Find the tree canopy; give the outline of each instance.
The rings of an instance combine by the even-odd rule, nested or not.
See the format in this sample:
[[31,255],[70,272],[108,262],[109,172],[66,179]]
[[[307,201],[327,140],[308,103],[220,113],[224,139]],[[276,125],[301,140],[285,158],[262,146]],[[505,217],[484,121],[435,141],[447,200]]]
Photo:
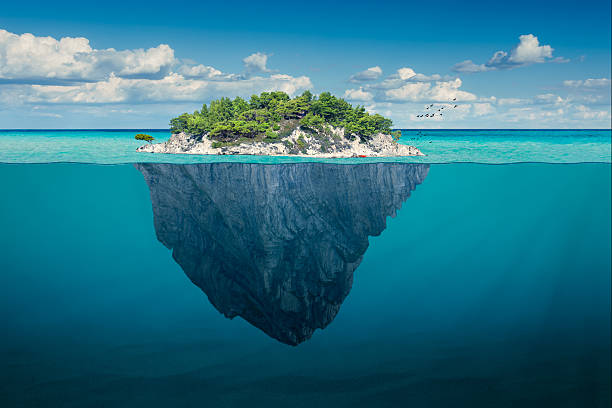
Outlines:
[[208,107],[205,103],[200,111],[196,110],[193,114],[185,113],[169,121],[172,133],[184,132],[191,135],[201,137],[207,134],[212,140],[226,141],[263,136],[269,139],[278,138],[282,125],[291,122],[308,129],[322,130],[324,126],[329,125],[345,128],[345,138],[356,136],[366,140],[378,133],[390,134],[393,121],[378,114],[369,114],[362,105],[354,107],[343,99],[335,97],[328,92],[321,93],[317,99],[310,91],[306,91],[301,95],[291,99],[285,92],[264,92],[259,95],[254,95],[247,101],[239,96],[234,99],[222,98],[212,101]]
[[147,141],[145,142],[151,143],[154,139],[155,138],[147,134],[137,134],[136,136],[135,134],[135,139],[138,140]]

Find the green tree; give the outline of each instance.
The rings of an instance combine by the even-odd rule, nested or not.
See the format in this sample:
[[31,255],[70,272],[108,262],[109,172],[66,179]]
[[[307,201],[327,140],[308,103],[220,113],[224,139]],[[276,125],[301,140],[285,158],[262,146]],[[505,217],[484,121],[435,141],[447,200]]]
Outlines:
[[317,130],[321,130],[323,125],[325,124],[325,120],[320,116],[312,113],[308,113],[305,117],[300,120],[300,125],[303,127],[310,129]]
[[151,143],[154,139],[155,138],[147,134],[138,134],[134,136],[136,140],[147,141],[145,142]]
[[234,99],[222,98],[212,101],[209,105],[203,104],[202,109],[191,114],[185,113],[170,120],[171,133],[185,132],[193,136],[203,137],[205,135],[223,142],[232,142],[242,137],[253,138],[269,138],[268,129],[284,135],[293,129],[296,119],[302,127],[320,131],[327,125],[343,127],[347,138],[358,137],[363,140],[367,140],[377,133],[391,134],[392,121],[378,114],[371,115],[361,106],[353,107],[342,98],[338,98],[327,92],[321,93],[317,99],[309,90],[292,99],[285,92],[275,91],[251,96],[248,102],[240,97]]

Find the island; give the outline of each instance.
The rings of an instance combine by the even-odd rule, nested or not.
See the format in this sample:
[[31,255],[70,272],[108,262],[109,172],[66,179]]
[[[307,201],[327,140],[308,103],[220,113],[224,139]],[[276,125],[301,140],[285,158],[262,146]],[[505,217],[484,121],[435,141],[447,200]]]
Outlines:
[[239,97],[214,100],[192,114],[184,113],[170,121],[171,138],[166,142],[141,146],[137,150],[141,152],[185,154],[300,156],[331,158],[365,157],[416,156],[424,155],[415,147],[398,143],[402,131],[392,131],[392,121],[379,114],[369,114],[362,105],[354,107],[343,99],[324,91],[316,98],[309,90],[292,99],[285,92],[275,91],[252,96],[249,101]]

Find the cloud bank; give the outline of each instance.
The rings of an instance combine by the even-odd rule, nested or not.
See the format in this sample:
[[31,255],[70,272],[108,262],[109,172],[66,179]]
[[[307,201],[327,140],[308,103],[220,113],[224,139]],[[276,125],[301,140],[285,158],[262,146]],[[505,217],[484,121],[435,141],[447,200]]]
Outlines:
[[[362,82],[359,87],[345,90],[343,97],[354,103],[361,103],[370,111],[393,117],[396,126],[409,128],[480,127],[540,128],[553,127],[601,127],[610,122],[610,80],[606,78],[597,78],[565,80],[557,88],[557,92],[540,93],[527,98],[484,96],[463,89],[463,81],[458,77],[451,77],[438,74],[422,74],[409,67],[402,67],[386,77],[375,81]],[[547,60],[552,57],[552,50],[529,41],[528,50],[520,47],[508,55],[497,57],[496,61],[505,59],[515,64]],[[434,117],[421,115],[435,113]],[[436,108],[427,109],[432,103]]]
[[378,66],[374,66],[369,68],[365,70],[352,75],[349,79],[350,82],[358,83],[363,82],[374,81],[381,77],[382,73],[382,69]]
[[554,59],[553,54],[554,49],[549,45],[540,45],[538,38],[532,34],[528,34],[519,36],[519,43],[512,49],[508,52],[504,51],[496,51],[493,55],[486,63],[481,64],[477,64],[470,60],[466,60],[456,64],[452,68],[453,72],[470,73],[483,72],[497,70],[504,70],[516,68],[538,63],[553,62],[567,62],[568,60],[560,57]]
[[[401,67],[381,81],[374,81],[382,76],[382,71],[378,66],[376,79],[373,75],[367,80],[371,82],[354,89],[347,89],[344,94],[345,98],[355,101],[400,102],[447,102],[453,99],[461,101],[468,101],[477,99],[474,94],[461,90],[462,82],[460,78],[443,77],[439,74],[427,75],[418,73],[409,67]],[[354,78],[362,78],[367,70],[355,74],[350,78],[351,82],[355,82]]]
[[305,76],[296,77],[277,73],[267,67],[269,54],[255,53],[243,59],[245,73],[227,73],[208,65],[183,62],[175,57],[173,49],[165,43],[149,49],[118,50],[93,48],[88,39],[80,37],[65,37],[58,40],[52,37],[38,37],[28,33],[19,35],[0,29],[0,103],[11,104],[107,104],[130,103],[197,102],[226,95],[245,96],[265,91],[281,90],[290,94],[313,87],[310,79]]

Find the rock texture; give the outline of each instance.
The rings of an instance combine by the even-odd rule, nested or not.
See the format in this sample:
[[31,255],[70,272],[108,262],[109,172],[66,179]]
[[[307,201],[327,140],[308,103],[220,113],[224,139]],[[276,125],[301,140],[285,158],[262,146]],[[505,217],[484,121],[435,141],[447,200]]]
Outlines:
[[393,216],[415,187],[425,179],[429,166],[422,164],[379,163],[375,164],[341,165],[318,163],[279,164],[275,165],[231,163],[181,165],[148,163],[135,165],[143,175],[150,189],[156,234],[160,242],[173,251],[173,257],[192,281],[206,293],[211,303],[228,318],[240,316],[272,337],[286,344],[296,345],[311,337],[315,329],[325,327],[333,320],[352,285],[353,273],[360,263],[368,245],[368,236],[377,236],[386,228],[386,216]]
[[416,147],[395,143],[390,135],[380,134],[376,135],[366,143],[360,143],[358,139],[350,140],[344,138],[342,128],[329,128],[328,133],[306,132],[300,129],[296,129],[287,137],[277,142],[254,142],[215,148],[212,141],[207,137],[195,138],[184,133],[173,134],[167,142],[147,145],[139,147],[136,151],[155,153],[189,154],[238,155],[302,156],[329,158],[342,158],[363,156],[372,157],[411,156],[419,156],[423,155]]

